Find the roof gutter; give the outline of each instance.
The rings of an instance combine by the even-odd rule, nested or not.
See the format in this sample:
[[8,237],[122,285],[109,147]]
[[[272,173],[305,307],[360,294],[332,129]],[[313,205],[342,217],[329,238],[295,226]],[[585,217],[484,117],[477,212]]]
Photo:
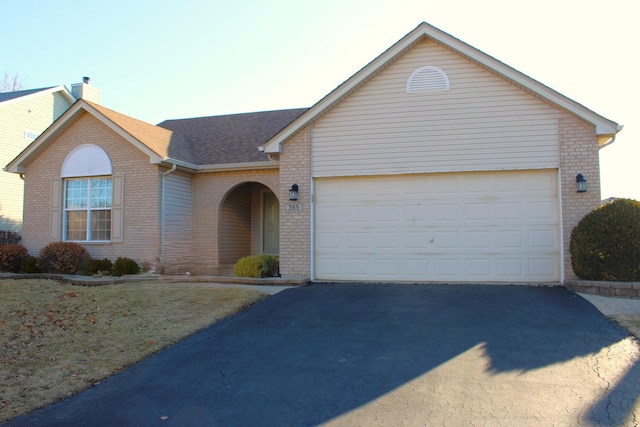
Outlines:
[[269,170],[278,169],[279,165],[271,161],[244,162],[234,163],[201,165],[198,165],[171,158],[164,157],[157,163],[163,163],[189,170],[196,173],[219,172],[248,171],[246,170]]
[[618,127],[617,125],[616,133],[612,134],[608,134],[598,135],[598,143],[599,149],[603,148],[614,143],[616,139],[617,135],[617,133],[621,131],[622,130],[624,126],[623,125],[619,125]]

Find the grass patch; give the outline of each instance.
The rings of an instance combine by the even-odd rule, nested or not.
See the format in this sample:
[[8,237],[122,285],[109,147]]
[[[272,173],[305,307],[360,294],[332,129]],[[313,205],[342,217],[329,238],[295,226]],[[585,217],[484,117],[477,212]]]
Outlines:
[[247,289],[229,288],[184,287],[179,284],[149,283],[127,283],[96,287],[83,287],[64,284],[48,280],[0,280],[0,422],[68,397],[91,386],[154,353],[207,326],[233,314],[266,297],[265,293]]

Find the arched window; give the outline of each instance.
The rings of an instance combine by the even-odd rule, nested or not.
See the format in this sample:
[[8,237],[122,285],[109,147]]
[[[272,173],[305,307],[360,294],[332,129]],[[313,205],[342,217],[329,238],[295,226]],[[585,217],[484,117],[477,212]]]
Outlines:
[[77,147],[65,159],[62,167],[64,212],[63,225],[63,239],[67,241],[111,241],[113,185],[111,160],[105,151],[96,145],[88,144]]
[[450,82],[446,73],[438,67],[430,66],[424,66],[414,71],[407,80],[406,87],[406,93],[426,93],[441,92],[450,90]]

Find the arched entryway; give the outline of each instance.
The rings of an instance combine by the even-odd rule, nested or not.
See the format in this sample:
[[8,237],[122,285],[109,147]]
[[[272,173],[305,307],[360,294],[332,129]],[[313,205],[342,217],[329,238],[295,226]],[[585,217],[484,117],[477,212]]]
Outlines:
[[245,256],[265,253],[274,254],[279,254],[279,202],[276,195],[265,185],[255,182],[248,182],[239,185],[230,190],[222,202],[220,208],[219,258],[221,269],[231,269],[237,260]]

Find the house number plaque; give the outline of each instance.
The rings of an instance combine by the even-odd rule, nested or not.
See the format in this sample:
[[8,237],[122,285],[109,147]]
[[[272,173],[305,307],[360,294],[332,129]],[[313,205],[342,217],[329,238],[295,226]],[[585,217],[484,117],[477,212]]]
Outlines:
[[303,210],[303,205],[301,204],[288,203],[290,204],[286,204],[285,209],[288,212],[298,212]]

